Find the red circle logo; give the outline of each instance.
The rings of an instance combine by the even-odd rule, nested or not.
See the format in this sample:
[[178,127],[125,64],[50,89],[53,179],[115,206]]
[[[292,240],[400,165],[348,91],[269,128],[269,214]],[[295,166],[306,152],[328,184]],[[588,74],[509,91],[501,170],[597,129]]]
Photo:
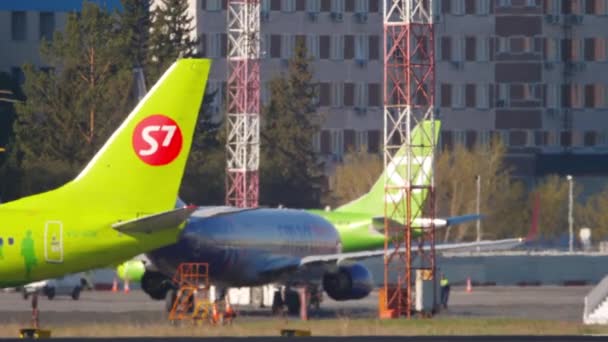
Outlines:
[[172,162],[179,154],[181,150],[183,141],[180,128],[174,120],[162,114],[156,114],[143,119],[136,127],[133,134],[133,148],[137,156],[145,163],[154,166],[166,165]]

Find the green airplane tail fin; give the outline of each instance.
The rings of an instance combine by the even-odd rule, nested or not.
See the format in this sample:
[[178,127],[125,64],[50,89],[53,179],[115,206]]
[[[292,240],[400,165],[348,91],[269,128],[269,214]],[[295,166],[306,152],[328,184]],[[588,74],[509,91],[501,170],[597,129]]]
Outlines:
[[[375,216],[384,216],[385,202],[390,203],[400,203],[405,200],[401,191],[395,191],[385,195],[385,178],[388,185],[403,185],[405,180],[399,175],[403,175],[408,164],[405,154],[406,150],[402,148],[398,151],[393,160],[372,187],[370,191],[362,196],[336,209],[336,211],[365,213]],[[440,128],[440,122],[435,119],[434,124],[434,133],[432,121],[424,121],[413,129],[412,134],[412,141],[415,146],[412,167],[413,178],[417,185],[426,185],[430,184],[431,178],[432,163],[431,138],[437,142]],[[420,189],[416,189],[411,192],[415,196],[412,202],[412,215],[419,213],[421,204],[424,203],[428,191]]]
[[9,204],[14,208],[34,208],[39,207],[60,209],[83,210],[101,213],[114,213],[128,217],[157,213],[174,208],[191,145],[196,124],[209,72],[211,61],[203,59],[182,59],[175,62],[164,74],[140,102],[76,178],[59,189],[21,199]]
[[73,182],[69,185],[80,192],[99,200],[115,202],[122,209],[132,208],[144,213],[153,213],[174,207],[190,148],[211,64],[210,60],[196,59],[182,59],[177,61],[168,69]]

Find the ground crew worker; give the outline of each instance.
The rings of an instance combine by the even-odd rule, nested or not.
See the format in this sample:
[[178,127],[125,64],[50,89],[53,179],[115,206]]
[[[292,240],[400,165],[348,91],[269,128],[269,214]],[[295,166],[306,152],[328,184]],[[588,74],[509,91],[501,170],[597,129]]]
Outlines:
[[441,295],[441,306],[442,304],[445,309],[447,309],[447,305],[449,297],[450,289],[450,287],[449,282],[444,273],[443,274],[442,272],[440,281]]

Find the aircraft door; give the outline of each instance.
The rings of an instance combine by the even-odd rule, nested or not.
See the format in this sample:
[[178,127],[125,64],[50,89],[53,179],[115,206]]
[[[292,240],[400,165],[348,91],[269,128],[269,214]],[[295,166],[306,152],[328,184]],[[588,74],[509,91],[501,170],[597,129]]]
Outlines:
[[45,246],[44,250],[45,256],[45,260],[50,263],[63,263],[63,229],[62,222],[58,221],[48,221],[45,226],[44,238]]

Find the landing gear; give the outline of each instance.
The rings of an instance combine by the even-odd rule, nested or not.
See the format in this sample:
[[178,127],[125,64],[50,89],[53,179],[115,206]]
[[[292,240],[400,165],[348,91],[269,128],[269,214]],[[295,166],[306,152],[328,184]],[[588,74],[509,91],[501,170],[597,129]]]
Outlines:
[[[298,315],[305,321],[308,317],[308,312],[310,309],[319,311],[322,300],[322,291],[319,286],[311,284],[310,285],[304,286],[286,287],[284,290],[282,296],[280,291],[275,291],[273,298],[272,310],[273,314],[283,314],[285,310],[287,314],[294,316]],[[302,303],[305,303],[303,307]]]
[[48,330],[43,330],[39,328],[39,322],[38,299],[38,293],[36,290],[32,295],[32,299],[31,303],[32,307],[32,328],[20,329],[19,334],[20,338],[48,338],[51,336],[51,332]]

